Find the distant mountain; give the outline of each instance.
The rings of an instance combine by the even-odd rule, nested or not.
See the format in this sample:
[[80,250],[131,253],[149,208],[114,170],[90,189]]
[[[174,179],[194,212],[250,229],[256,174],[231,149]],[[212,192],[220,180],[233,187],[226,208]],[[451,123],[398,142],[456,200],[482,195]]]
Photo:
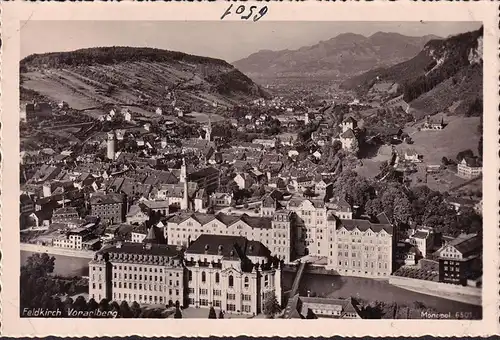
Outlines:
[[23,86],[55,100],[67,100],[72,107],[82,109],[89,107],[98,107],[104,104],[113,104],[134,105],[149,110],[158,107],[172,107],[173,91],[176,99],[176,105],[188,109],[199,109],[216,101],[219,105],[230,106],[267,95],[265,91],[233,66],[222,60],[171,51],[149,48],[119,47],[99,47],[73,51],[30,55],[20,61],[20,73]]
[[351,75],[368,70],[375,67],[388,66],[411,58],[420,52],[423,47],[429,40],[439,38],[431,35],[420,37],[410,37],[395,33],[378,32],[369,37],[357,34],[349,33],[341,34],[329,40],[320,42],[312,46],[303,47],[297,50],[286,50],[278,51],[262,50],[232,64],[250,77],[312,76],[326,76]]
[[482,112],[482,71],[483,28],[478,30],[457,35],[443,40],[432,40],[425,44],[424,48],[414,58],[387,68],[377,68],[347,80],[340,86],[345,89],[356,90],[361,93],[366,93],[376,82],[385,81],[395,82],[403,86],[404,100],[411,103],[411,107],[424,113],[431,114],[450,108],[451,111],[471,115],[476,115]]

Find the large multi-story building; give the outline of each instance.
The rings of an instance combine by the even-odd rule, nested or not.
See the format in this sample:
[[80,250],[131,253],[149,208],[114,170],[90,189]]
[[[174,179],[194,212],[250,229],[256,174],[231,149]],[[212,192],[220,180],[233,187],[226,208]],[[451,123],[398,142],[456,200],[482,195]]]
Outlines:
[[63,208],[56,209],[53,213],[52,218],[52,222],[55,223],[62,223],[76,219],[80,217],[76,208],[74,207],[61,207]]
[[328,238],[328,263],[327,267],[336,270],[343,275],[378,277],[387,277],[392,273],[393,263],[393,252],[395,239],[393,236],[393,229],[392,225],[383,223],[373,223],[368,220],[358,219],[340,219],[333,214],[329,214],[325,237]]
[[193,213],[177,215],[168,220],[165,236],[170,244],[187,247],[202,234],[220,235],[243,236],[250,240],[260,242],[270,249],[272,254],[288,263],[293,260],[294,252],[294,230],[295,216],[291,211],[283,210],[276,213],[271,217],[261,217],[249,216],[245,214],[237,216],[227,215],[220,213],[215,215],[200,213]]
[[315,199],[306,199],[302,197],[294,197],[288,201],[287,209],[295,212],[297,219],[297,232],[295,235],[296,239],[295,242],[297,254],[302,255],[310,255],[327,256],[323,249],[322,243],[326,244],[327,240],[324,237],[323,232],[327,225],[327,209],[324,201]]
[[174,246],[149,242],[139,243],[123,242],[117,242],[116,245],[105,248],[98,252],[89,264],[89,295],[97,301],[105,298],[110,300],[119,301],[135,302],[147,304],[178,304],[182,306],[186,306],[186,273],[181,254],[178,248]]
[[97,249],[100,245],[100,240],[97,236],[93,235],[96,228],[96,223],[89,223],[80,227],[72,229],[64,234],[57,237],[52,240],[52,245],[56,247],[77,250],[92,250]]
[[103,222],[112,224],[117,223],[121,223],[125,221],[126,209],[126,200],[124,195],[116,193],[111,193],[105,194],[101,193],[97,193],[92,195],[90,199],[91,211],[91,215],[95,216],[100,217]]
[[466,285],[468,279],[475,279],[480,275],[482,267],[481,253],[482,251],[482,236],[475,234],[469,234],[465,235],[461,235],[452,241],[442,246],[437,252],[439,263],[439,281],[449,283],[460,285]]
[[239,313],[253,315],[259,314],[263,309],[263,304],[270,295],[275,294],[279,304],[281,304],[282,293],[281,288],[281,262],[277,261],[271,257],[271,252],[260,242],[248,240],[244,237],[238,236],[204,235],[198,237],[185,252],[186,265],[188,269],[188,282],[189,290],[188,294],[189,304],[198,307],[214,307],[230,313]]

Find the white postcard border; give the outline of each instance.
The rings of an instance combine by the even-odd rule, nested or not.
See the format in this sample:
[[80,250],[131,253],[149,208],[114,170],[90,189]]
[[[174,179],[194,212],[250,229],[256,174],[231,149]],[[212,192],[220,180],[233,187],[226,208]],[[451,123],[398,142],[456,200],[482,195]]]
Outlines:
[[[350,3],[316,2],[291,3],[257,2],[262,6],[267,4],[269,11],[262,21],[423,21],[482,21],[484,25],[484,166],[483,170],[484,230],[483,320],[474,321],[422,320],[329,320],[321,319],[313,321],[279,320],[258,320],[158,319],[31,319],[19,317],[19,270],[20,266],[18,225],[19,207],[18,199],[19,191],[19,74],[21,20],[169,20],[218,21],[231,2],[212,3],[146,3],[132,2],[110,3],[41,3],[11,2],[2,4],[1,23],[2,43],[1,115],[2,123],[2,161],[1,248],[2,252],[1,273],[1,331],[4,336],[42,337],[51,335],[64,336],[126,336],[130,335],[179,337],[184,336],[331,336],[335,335],[350,336],[489,336],[499,332],[499,260],[498,179],[499,171],[498,98],[499,64],[498,60],[499,28],[498,5],[493,2],[354,2]],[[253,22],[241,22],[242,25],[257,25]],[[238,20],[230,17],[223,20]]]

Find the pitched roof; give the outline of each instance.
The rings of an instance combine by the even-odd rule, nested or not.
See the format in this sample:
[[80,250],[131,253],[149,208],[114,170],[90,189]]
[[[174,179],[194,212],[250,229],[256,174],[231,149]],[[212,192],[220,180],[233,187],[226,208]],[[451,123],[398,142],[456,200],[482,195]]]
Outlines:
[[415,232],[412,236],[413,238],[426,239],[429,235],[429,234],[423,231],[419,231]]
[[352,129],[349,129],[347,130],[339,136],[342,138],[356,138],[356,137]]
[[351,116],[347,117],[346,120],[345,118],[343,122],[356,123],[357,123],[357,120],[355,119]]
[[322,306],[326,309],[332,308],[338,309],[341,317],[347,313],[354,313],[360,315],[355,302],[352,298],[346,299],[331,298],[311,297],[302,297],[297,294],[291,298],[290,305],[290,309],[288,313],[286,313],[285,318],[299,318],[303,319],[307,317],[311,309],[316,308],[321,308]]
[[378,233],[384,230],[391,235],[393,234],[393,227],[389,224],[376,224],[372,223],[368,220],[358,219],[339,219],[340,223],[340,227],[341,226],[350,231],[354,230],[356,228],[363,232],[371,229],[373,232]]
[[142,243],[123,242],[121,245],[115,245],[103,248],[98,253],[125,253],[132,254],[155,255],[171,257],[176,257],[181,255],[181,253],[176,246],[172,245],[160,244],[150,244],[150,248],[147,247],[146,244]]
[[113,193],[105,194],[97,193],[93,195],[92,195],[90,199],[90,203],[93,204],[106,204],[123,203],[125,197],[121,194]]
[[462,235],[458,237],[454,240],[449,243],[448,245],[455,247],[459,252],[466,256],[472,252],[476,251],[482,247],[482,239],[480,235],[472,234]]
[[249,256],[271,257],[271,253],[268,248],[258,241],[251,241],[241,236],[217,235],[202,234],[193,242],[185,252],[185,254],[196,254],[219,255],[229,259],[238,257],[242,260]]
[[272,222],[271,218],[265,217],[254,216],[250,216],[246,214],[240,215],[227,215],[223,213],[219,213],[215,215],[211,214],[197,213],[184,213],[172,217],[169,220],[170,223],[175,223],[179,224],[191,218],[192,218],[198,222],[202,225],[206,225],[207,224],[215,219],[221,222],[228,227],[239,221],[242,221],[248,225],[253,228],[266,229],[272,228]]
[[161,229],[154,226],[151,226],[148,231],[147,235],[143,241],[145,243],[150,243],[165,244],[165,239],[162,231]]

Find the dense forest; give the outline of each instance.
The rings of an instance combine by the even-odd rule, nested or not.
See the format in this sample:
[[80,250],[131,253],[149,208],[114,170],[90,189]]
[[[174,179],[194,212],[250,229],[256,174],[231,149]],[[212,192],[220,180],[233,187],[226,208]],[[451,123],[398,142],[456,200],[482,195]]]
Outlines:
[[20,65],[21,71],[25,71],[27,67],[42,67],[57,68],[67,66],[76,66],[100,64],[109,65],[124,62],[159,62],[180,61],[197,64],[209,64],[227,67],[233,67],[225,61],[219,59],[204,57],[173,51],[151,48],[122,47],[114,46],[112,47],[101,47],[82,49],[69,52],[59,52],[30,55],[21,60]]
[[[454,87],[456,91],[440,92],[444,99],[457,96],[457,92],[465,92],[467,103],[463,111],[471,115],[476,115],[479,102],[482,92],[482,65],[472,64],[469,60],[470,52],[478,48],[478,38],[483,35],[483,27],[478,30],[461,34],[442,40],[432,40],[427,43],[422,52],[413,58],[409,60],[391,67],[375,69],[347,80],[342,84],[342,88],[355,90],[362,94],[367,92],[378,81],[394,81],[402,85],[405,102],[411,102],[448,80],[447,87]],[[444,101],[450,106],[449,100]]]

